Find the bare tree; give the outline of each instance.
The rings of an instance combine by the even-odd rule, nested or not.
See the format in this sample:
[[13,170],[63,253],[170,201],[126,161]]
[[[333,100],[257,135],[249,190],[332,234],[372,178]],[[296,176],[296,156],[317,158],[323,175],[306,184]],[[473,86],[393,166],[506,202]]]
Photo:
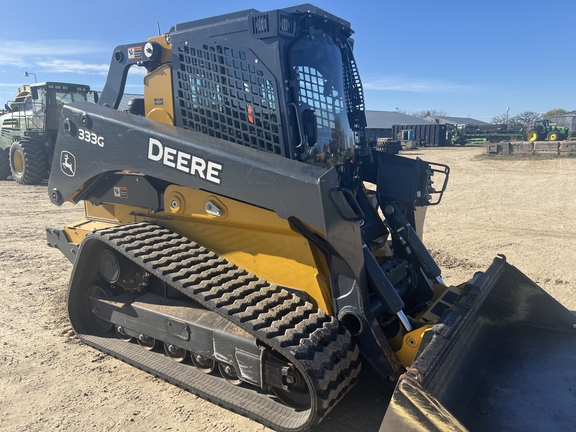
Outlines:
[[537,119],[541,117],[539,113],[530,111],[526,111],[519,114],[509,119],[509,126],[515,128],[522,128],[531,124]]
[[493,117],[491,121],[492,124],[506,124],[509,119],[506,113],[504,113],[504,114]]
[[447,112],[446,112],[442,110],[434,109],[430,109],[432,110],[426,110],[414,111],[410,113],[410,115],[416,117],[420,118],[424,118],[428,116],[437,117],[444,117],[448,116]]

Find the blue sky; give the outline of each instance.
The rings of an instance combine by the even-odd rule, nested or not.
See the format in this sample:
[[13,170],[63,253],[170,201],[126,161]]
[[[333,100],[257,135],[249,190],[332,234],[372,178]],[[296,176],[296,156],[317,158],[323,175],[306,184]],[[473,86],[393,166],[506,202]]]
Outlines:
[[[316,0],[311,3],[351,22],[355,35],[355,53],[365,91],[367,109],[393,111],[397,109],[409,112],[432,109],[441,110],[452,116],[470,117],[485,121],[506,113],[507,107],[511,117],[527,110],[542,113],[555,108],[576,110],[575,84],[576,59],[572,45],[576,0],[549,0],[545,2],[529,0],[348,0]],[[264,11],[302,3],[297,1],[256,0],[244,2],[225,0],[214,1],[172,0],[168,2],[120,0],[104,0],[85,2],[54,0],[29,0],[25,2],[6,2],[2,8],[3,19],[0,28],[0,103],[11,100],[20,85],[34,82],[34,76],[24,77],[25,71],[33,72],[39,81],[61,81],[87,84],[97,91],[103,88],[112,51],[116,45],[141,41],[157,34],[157,22],[164,33],[174,24],[249,8]],[[142,73],[130,76],[128,93],[142,93]]]

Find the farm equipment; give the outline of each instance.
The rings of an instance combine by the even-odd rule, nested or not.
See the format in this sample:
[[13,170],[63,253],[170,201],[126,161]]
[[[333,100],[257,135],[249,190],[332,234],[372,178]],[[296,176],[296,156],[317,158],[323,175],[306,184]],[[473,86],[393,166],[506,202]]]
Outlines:
[[445,124],[430,123],[426,125],[392,125],[392,137],[400,140],[404,142],[414,142],[418,147],[439,146],[449,146],[453,144],[451,140],[452,134],[451,125]]
[[4,112],[10,112],[22,110],[26,107],[30,108],[31,92],[29,85],[24,85],[18,89],[14,97],[13,101],[9,101],[5,106]]
[[510,141],[519,141],[526,140],[526,133],[523,129],[514,131],[509,129],[506,125],[499,125],[491,124],[489,125],[465,125],[461,126],[451,125],[451,140],[454,145],[478,144],[478,143]]
[[563,140],[567,138],[569,134],[569,129],[563,126],[559,126],[552,124],[549,119],[537,119],[534,123],[528,130],[526,134],[528,141],[541,141],[539,140],[558,141]]
[[51,165],[62,106],[66,103],[86,101],[89,87],[84,85],[54,82],[45,82],[22,87],[17,94],[13,102],[5,108],[10,112],[0,116],[0,179],[4,180],[12,175],[14,180],[21,184],[38,184],[47,176]]
[[[5,104],[5,108],[0,116],[0,180],[4,180],[11,175],[10,162],[10,148],[7,146],[3,146],[4,142],[4,139],[11,141],[10,137],[10,130],[13,129],[14,122],[14,115],[5,115],[8,113],[13,113],[23,111],[31,108],[31,94],[29,85],[25,85],[18,89],[13,100]],[[6,134],[7,138],[3,138]]]
[[[441,271],[420,239],[421,216],[427,207],[440,203],[449,175],[448,166],[389,154],[366,144],[363,90],[352,50],[350,23],[309,4],[265,12],[250,10],[179,24],[164,35],[114,48],[108,78],[98,104],[76,103],[64,105],[47,192],[55,205],[84,202],[86,218],[61,228],[47,228],[47,240],[74,264],[66,298],[71,325],[81,341],[229,409],[281,431],[303,431],[319,423],[354,386],[364,361],[396,388],[382,425],[390,430],[510,430],[512,420],[521,426],[571,429],[570,416],[556,416],[557,411],[573,412],[576,375],[572,365],[576,348],[575,317],[501,257],[467,283],[449,288],[441,280]],[[130,66],[146,67],[144,116],[117,110]],[[528,410],[535,403],[552,409]]]

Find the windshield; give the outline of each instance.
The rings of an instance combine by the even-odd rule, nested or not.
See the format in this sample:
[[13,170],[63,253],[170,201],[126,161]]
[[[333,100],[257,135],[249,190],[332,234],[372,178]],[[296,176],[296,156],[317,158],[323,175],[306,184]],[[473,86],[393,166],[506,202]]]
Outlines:
[[58,91],[55,93],[56,97],[56,103],[59,105],[74,102],[87,101],[86,93],[70,92],[63,92],[65,91],[59,92]]
[[[296,42],[292,49],[292,65],[296,79],[299,84],[298,93],[298,108],[301,125],[304,110],[312,110],[316,118],[317,124],[317,142],[311,147],[306,147],[304,158],[305,162],[328,168],[344,162],[350,157],[354,144],[354,134],[350,128],[346,111],[346,104],[344,88],[342,55],[336,41],[330,35],[318,33],[303,38]],[[305,136],[302,130],[300,136]]]
[[46,115],[46,127],[51,130],[57,130],[63,105],[75,102],[87,101],[87,97],[85,92],[81,92],[65,90],[49,90],[46,96],[48,99],[48,103]]
[[46,90],[38,91],[38,98],[33,101],[33,108],[32,106],[33,114],[31,120],[31,124],[30,128],[44,129],[45,125],[46,105]]

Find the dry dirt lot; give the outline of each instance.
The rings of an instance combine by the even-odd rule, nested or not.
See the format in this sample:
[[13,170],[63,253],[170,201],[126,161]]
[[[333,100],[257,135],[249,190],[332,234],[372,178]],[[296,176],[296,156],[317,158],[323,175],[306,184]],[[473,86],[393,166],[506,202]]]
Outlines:
[[[11,181],[0,182],[1,227],[0,268],[0,327],[0,431],[255,431],[268,429],[243,417],[233,414],[78,342],[68,323],[64,305],[66,288],[71,266],[59,251],[46,247],[44,227],[61,225],[82,218],[82,207],[67,204],[60,208],[53,206],[48,199],[46,185],[21,187]],[[442,266],[445,282],[455,284],[465,281],[475,272],[487,268],[496,254],[505,254],[509,261],[572,310],[576,310],[576,199],[576,159],[508,159],[490,160],[478,158],[481,148],[418,149],[410,155],[451,166],[449,186],[442,203],[428,210],[424,241]],[[319,431],[377,430],[391,390],[366,366],[359,384],[319,427]]]

